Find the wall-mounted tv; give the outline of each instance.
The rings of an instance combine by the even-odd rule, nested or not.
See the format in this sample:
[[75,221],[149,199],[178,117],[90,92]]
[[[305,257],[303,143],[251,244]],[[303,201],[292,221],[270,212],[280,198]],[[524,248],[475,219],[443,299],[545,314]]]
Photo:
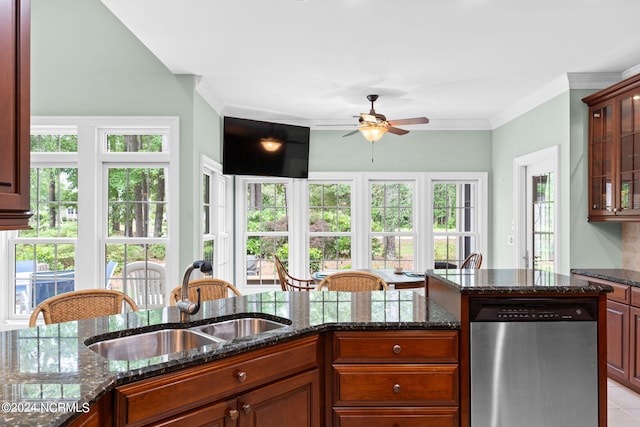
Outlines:
[[302,178],[308,178],[309,144],[310,128],[306,127],[230,117],[224,117],[223,144],[223,154],[222,158],[223,174],[268,176]]

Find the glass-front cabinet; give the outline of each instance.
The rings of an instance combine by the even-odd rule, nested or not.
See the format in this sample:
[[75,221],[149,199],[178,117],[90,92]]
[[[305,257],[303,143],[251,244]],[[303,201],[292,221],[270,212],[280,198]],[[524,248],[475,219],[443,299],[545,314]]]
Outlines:
[[639,74],[583,99],[589,106],[589,221],[640,221],[640,74]]

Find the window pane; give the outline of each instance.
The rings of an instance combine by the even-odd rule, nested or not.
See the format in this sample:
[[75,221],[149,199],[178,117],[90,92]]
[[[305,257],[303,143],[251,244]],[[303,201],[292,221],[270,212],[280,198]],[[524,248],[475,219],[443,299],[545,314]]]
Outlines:
[[286,188],[286,184],[273,184],[249,183],[247,190],[247,204],[248,208],[247,223],[247,231],[259,232],[288,231],[288,226]]
[[165,237],[167,233],[166,210],[166,168],[110,168],[108,174],[108,236],[145,237]]
[[323,270],[342,269],[351,268],[351,185],[343,183],[309,183],[309,190],[309,260],[310,272],[315,272]]
[[414,262],[414,237],[410,236],[373,236],[371,243],[372,253],[371,264],[371,268],[378,269],[384,269],[395,268],[399,266],[406,270],[413,270]]
[[76,237],[78,222],[78,190],[77,181],[78,177],[76,168],[31,168],[31,210],[33,214],[29,221],[30,230],[20,230],[19,237]]
[[477,251],[477,210],[476,206],[477,188],[475,182],[452,182],[444,183],[433,183],[432,193],[433,201],[433,240],[435,268],[458,268],[467,256]]
[[15,244],[16,253],[14,306],[16,314],[28,314],[40,303],[49,297],[74,290],[75,286],[75,243],[39,243],[37,244]]
[[32,134],[30,140],[30,152],[77,152],[77,135],[73,134],[72,135],[66,134]]
[[107,152],[164,152],[169,150],[165,135],[153,135],[149,134],[141,135],[117,135],[111,134],[107,136]]
[[372,231],[383,231],[387,232],[410,231],[413,229],[413,191],[411,185],[403,183],[389,183],[385,184],[371,184],[371,193]]
[[173,288],[167,290],[165,280],[166,246],[162,244],[145,244],[141,243],[121,244],[105,244],[106,261],[107,265],[112,261],[117,263],[112,273],[108,276],[107,286],[111,289],[122,291],[131,297],[138,305],[140,309],[159,307],[166,305],[165,294]]

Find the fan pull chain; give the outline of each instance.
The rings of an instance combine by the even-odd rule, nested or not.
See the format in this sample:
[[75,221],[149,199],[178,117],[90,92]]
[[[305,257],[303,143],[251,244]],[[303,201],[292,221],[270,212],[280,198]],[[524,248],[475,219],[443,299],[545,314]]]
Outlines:
[[374,160],[374,151],[373,146],[374,148],[374,143],[371,143],[371,161],[373,164]]

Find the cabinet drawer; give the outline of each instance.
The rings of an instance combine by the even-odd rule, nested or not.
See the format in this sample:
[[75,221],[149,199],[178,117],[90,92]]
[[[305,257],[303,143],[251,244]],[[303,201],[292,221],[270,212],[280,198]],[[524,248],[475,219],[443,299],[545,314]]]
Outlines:
[[640,288],[633,286],[634,287],[630,287],[631,295],[631,305],[635,307],[640,308]]
[[334,405],[339,406],[351,406],[355,405],[374,406],[388,406],[403,405],[429,406],[458,405],[458,365],[417,365],[397,364],[395,365],[334,365]]
[[395,426],[410,427],[456,427],[459,425],[458,420],[458,412],[457,408],[446,407],[436,408],[410,407],[408,408],[335,408],[334,413],[334,425],[337,427],[391,427]]
[[314,336],[260,350],[250,352],[217,361],[119,387],[116,390],[116,412],[118,416],[117,425],[140,425],[146,422],[160,419],[256,387],[317,366],[317,336]]
[[336,332],[333,339],[334,353],[334,363],[455,363],[458,359],[458,331],[389,331],[376,333],[368,332]]
[[624,285],[611,282],[606,283],[613,287],[613,292],[607,294],[607,299],[611,300],[625,303],[630,304],[630,285]]

